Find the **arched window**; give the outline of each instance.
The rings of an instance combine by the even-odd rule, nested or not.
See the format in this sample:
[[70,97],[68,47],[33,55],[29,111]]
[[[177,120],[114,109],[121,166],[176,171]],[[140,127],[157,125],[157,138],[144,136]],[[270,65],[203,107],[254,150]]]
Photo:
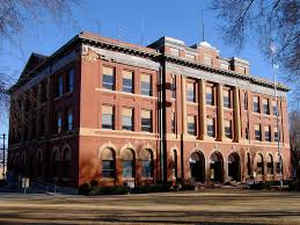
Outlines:
[[69,148],[65,148],[63,154],[63,161],[71,161],[71,152]]
[[110,178],[114,178],[115,176],[115,155],[114,151],[110,148],[107,148],[103,151],[102,156],[102,176],[105,177]]
[[260,175],[264,175],[264,165],[263,156],[262,154],[258,154],[257,159],[257,174]]
[[148,177],[149,178],[153,177],[153,154],[151,150],[150,149],[144,149],[141,155],[142,172],[142,176],[144,177]]
[[273,156],[270,154],[268,154],[267,163],[267,174],[269,174],[273,175],[274,173],[274,167]]
[[178,161],[177,156],[177,151],[175,150],[173,150],[173,175],[176,180],[178,177],[178,170],[177,159]]
[[135,169],[134,171],[135,162],[134,164],[135,159],[133,151],[129,149],[125,149],[124,152],[123,150],[121,155],[122,161],[122,168],[123,166],[122,176],[126,178],[130,178],[134,177],[135,173],[134,175]]
[[193,152],[191,155],[190,160],[189,158],[190,168],[191,178],[196,181],[199,181],[203,183],[205,182],[205,158],[203,153],[201,152]]
[[[283,161],[281,156],[278,156],[276,162],[276,173],[279,174],[280,174],[281,171],[283,174]],[[281,168],[280,162],[281,160],[282,166]]]

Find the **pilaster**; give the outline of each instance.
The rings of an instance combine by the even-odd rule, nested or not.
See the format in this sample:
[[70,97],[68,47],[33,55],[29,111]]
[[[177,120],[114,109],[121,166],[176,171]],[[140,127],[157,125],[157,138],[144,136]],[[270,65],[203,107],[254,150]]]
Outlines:
[[223,141],[224,139],[224,120],[223,97],[223,85],[219,83],[218,82],[217,89],[217,114],[218,116],[217,121],[218,129],[217,136],[217,140],[219,141]]
[[205,85],[206,81],[202,79],[198,81],[199,83],[199,89],[198,93],[199,105],[198,103],[199,109],[199,117],[200,137],[201,140],[204,140],[207,135],[206,124],[206,100],[205,95],[206,97]]
[[241,133],[240,112],[239,92],[239,89],[236,87],[233,88],[234,106],[233,110],[234,112],[234,131],[235,136],[234,141],[236,142],[240,142],[241,137]]

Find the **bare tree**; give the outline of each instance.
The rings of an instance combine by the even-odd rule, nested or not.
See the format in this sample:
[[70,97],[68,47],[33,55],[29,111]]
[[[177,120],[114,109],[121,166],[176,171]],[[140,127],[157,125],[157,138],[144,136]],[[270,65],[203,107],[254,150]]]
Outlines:
[[[27,25],[32,21],[39,22],[41,18],[50,17],[53,22],[57,22],[61,21],[65,17],[72,17],[72,8],[80,4],[79,0],[1,0],[0,9],[0,40],[7,40],[18,47],[21,45],[16,39],[20,33],[28,28],[32,29],[32,26]],[[8,87],[16,82],[16,77],[10,75],[5,71],[0,71],[0,113],[1,111],[0,117],[3,116],[3,112],[5,112],[9,105],[9,97],[7,91]],[[25,97],[27,98],[30,97],[32,101],[36,101],[31,94]],[[20,111],[16,110],[15,115],[20,115]]]
[[213,0],[210,8],[216,12],[218,17],[221,19],[219,25],[221,33],[227,43],[233,45],[238,49],[242,49],[247,41],[256,39],[262,52],[269,58],[271,58],[272,52],[269,50],[271,45],[276,46],[276,51],[274,57],[277,64],[280,64],[284,72],[283,78],[288,81],[294,82],[300,88],[300,0]]

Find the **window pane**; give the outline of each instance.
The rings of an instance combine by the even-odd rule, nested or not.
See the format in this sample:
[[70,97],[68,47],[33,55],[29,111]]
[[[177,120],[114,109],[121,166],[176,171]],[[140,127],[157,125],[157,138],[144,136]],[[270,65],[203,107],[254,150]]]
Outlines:
[[142,163],[142,176],[145,177],[153,177],[152,170],[152,161],[150,160],[143,160]]
[[104,177],[108,177],[113,178],[115,175],[115,171],[114,160],[103,160],[102,163],[102,176]]
[[188,121],[187,127],[188,125],[188,134],[192,135],[196,135],[196,128],[195,117],[193,116],[188,116],[188,120],[187,123]]
[[123,171],[122,170],[123,177],[134,177],[133,170],[134,164],[132,160],[124,160],[122,161]]
[[142,74],[141,77],[141,94],[144,95],[151,96],[152,94],[151,76],[150,75]]
[[103,74],[103,81],[102,86],[107,89],[114,90],[114,76],[112,75],[107,75]]
[[72,92],[74,88],[74,69],[73,69],[69,71],[68,76],[68,87],[67,85],[68,90],[66,91],[71,92]]
[[133,118],[130,116],[124,116],[123,114],[122,119],[122,129],[127,130],[133,130]]
[[69,132],[71,130],[73,130],[73,113],[72,112],[68,112],[68,128]]
[[143,131],[152,132],[152,112],[148,110],[142,110],[141,126],[141,130]]

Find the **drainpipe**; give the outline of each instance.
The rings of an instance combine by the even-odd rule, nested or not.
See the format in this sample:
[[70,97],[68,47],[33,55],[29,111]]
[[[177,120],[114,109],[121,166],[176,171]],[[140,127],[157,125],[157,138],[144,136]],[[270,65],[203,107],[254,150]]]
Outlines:
[[164,184],[165,180],[165,166],[164,164],[165,160],[164,147],[165,149],[164,142],[164,126],[163,121],[164,123],[164,117],[163,112],[164,114],[163,105],[164,105],[163,102],[163,68],[162,63],[164,62],[160,62],[159,73],[159,85],[158,83],[159,91],[159,120],[158,122],[159,126],[160,150],[160,156],[161,174],[161,180]]

